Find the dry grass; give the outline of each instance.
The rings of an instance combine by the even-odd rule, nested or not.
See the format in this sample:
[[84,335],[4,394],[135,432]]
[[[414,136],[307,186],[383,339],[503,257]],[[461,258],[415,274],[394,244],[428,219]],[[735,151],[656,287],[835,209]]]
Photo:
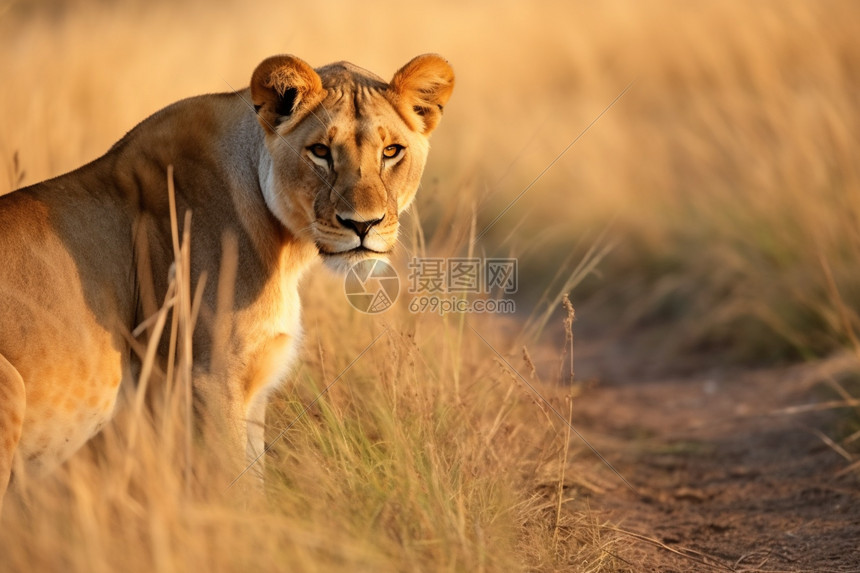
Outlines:
[[[434,315],[409,315],[402,306],[376,321],[331,300],[341,300],[339,278],[323,275],[313,281],[305,302],[313,311],[302,366],[291,385],[272,402],[268,418],[265,498],[254,495],[250,474],[229,474],[216,443],[198,443],[190,423],[191,335],[197,314],[197,286],[188,282],[189,234],[179,238],[174,221],[177,268],[160,311],[147,322],[152,343],[138,349],[143,361],[140,386],[129,394],[118,419],[53,477],[36,479],[19,474],[3,513],[0,570],[167,571],[200,568],[209,571],[303,571],[404,570],[499,571],[571,568],[581,571],[616,571],[611,537],[581,504],[578,510],[569,504],[579,497],[575,481],[564,479],[568,458],[579,453],[564,422],[548,413],[571,403],[571,388],[524,381],[477,336],[463,341],[460,320],[450,321]],[[159,338],[174,329],[167,375],[152,361]],[[489,317],[469,319],[469,326],[505,348],[492,329],[504,324]],[[157,408],[146,409],[147,392]],[[546,402],[531,391],[536,387]]]
[[[859,7],[849,1],[757,3],[641,3],[495,2],[492,8],[457,1],[425,7],[372,2],[353,5],[213,2],[23,2],[0,4],[0,67],[4,80],[0,122],[1,192],[66,171],[98,156],[140,119],[180,97],[243,87],[256,62],[273,53],[292,52],[317,65],[345,58],[387,76],[414,54],[436,50],[452,60],[459,82],[437,135],[417,207],[433,255],[463,254],[469,233],[467,212],[476,211],[479,233],[632,81],[632,88],[475,244],[475,252],[520,256],[521,309],[532,306],[557,272],[563,282],[600,235],[599,258],[574,299],[581,318],[632,327],[668,324],[660,339],[668,358],[684,348],[718,348],[748,359],[811,357],[856,344],[860,302],[860,168],[856,158],[860,125],[860,44],[855,40]],[[565,433],[559,420],[543,415],[517,379],[457,317],[410,316],[401,309],[375,321],[349,311],[336,279],[318,274],[305,289],[307,339],[301,370],[270,410],[270,439],[299,417],[274,447],[269,464],[269,503],[264,507],[236,507],[220,486],[232,478],[200,471],[190,496],[181,437],[166,443],[142,423],[133,450],[126,446],[132,418],[120,421],[96,457],[78,456],[57,480],[32,488],[4,511],[0,567],[12,569],[141,570],[262,568],[266,570],[403,569],[493,570],[566,568],[585,571],[617,569],[590,514],[557,512]],[[467,320],[507,357],[519,355],[519,324],[492,317],[471,317]],[[380,333],[378,340],[305,416],[297,416]],[[539,387],[564,412],[564,389],[548,383]],[[552,483],[537,478],[549,467],[559,468]],[[421,250],[406,231],[406,250]],[[181,417],[164,423],[182,433]]]
[[[588,282],[581,296],[598,290],[610,296],[616,311],[605,318],[635,325],[668,319],[674,328],[662,339],[672,352],[691,346],[727,348],[750,359],[813,357],[853,342],[860,292],[856,264],[860,251],[857,148],[860,45],[854,40],[858,8],[851,1],[760,3],[607,3],[541,2],[525,13],[518,2],[495,3],[491,16],[483,5],[441,4],[430,10],[385,4],[293,6],[263,1],[250,10],[226,0],[215,4],[75,1],[16,3],[0,17],[3,41],[4,105],[0,113],[0,157],[18,152],[29,183],[65,171],[101,154],[133,124],[165,104],[187,95],[246,86],[250,69],[267,54],[289,51],[318,64],[346,57],[386,76],[416,52],[438,51],[453,61],[459,82],[441,131],[435,137],[420,210],[429,229],[450,216],[452,200],[477,209],[480,232],[632,81],[632,88],[501,218],[477,245],[478,252],[516,252],[523,260],[525,304],[530,305],[573,250],[575,263],[602,230],[618,245],[601,269],[605,280]],[[10,189],[17,177],[8,158],[4,181]]]

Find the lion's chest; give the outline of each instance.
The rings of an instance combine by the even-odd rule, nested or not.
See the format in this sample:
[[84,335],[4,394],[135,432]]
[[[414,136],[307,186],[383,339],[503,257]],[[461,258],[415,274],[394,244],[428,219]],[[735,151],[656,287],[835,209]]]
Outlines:
[[245,325],[245,340],[243,356],[238,357],[246,366],[242,377],[246,404],[250,403],[262,394],[266,395],[283,383],[297,359],[302,337],[301,314],[300,300],[295,281],[284,281],[275,288],[270,289],[254,308],[238,316],[237,324]]

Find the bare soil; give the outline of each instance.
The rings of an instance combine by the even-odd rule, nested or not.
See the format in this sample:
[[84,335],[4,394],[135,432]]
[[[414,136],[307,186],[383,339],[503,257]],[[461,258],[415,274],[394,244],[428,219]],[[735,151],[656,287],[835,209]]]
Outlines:
[[575,402],[574,423],[634,489],[629,488],[595,457],[579,456],[584,472],[596,472],[602,484],[581,490],[591,508],[629,534],[630,543],[616,545],[617,554],[636,572],[743,571],[860,572],[860,470],[848,468],[852,463],[827,442],[828,438],[838,439],[846,420],[857,413],[843,408],[789,413],[785,409],[839,398],[828,389],[826,381],[857,370],[856,357],[843,356],[812,364],[757,370],[712,370],[675,376],[648,372],[619,348],[602,343],[579,349],[577,375],[595,381]]

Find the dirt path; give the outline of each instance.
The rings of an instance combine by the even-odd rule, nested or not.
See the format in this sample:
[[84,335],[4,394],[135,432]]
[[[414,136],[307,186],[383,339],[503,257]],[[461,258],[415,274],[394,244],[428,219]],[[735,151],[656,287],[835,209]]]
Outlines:
[[[609,490],[588,492],[590,506],[623,529],[645,536],[665,545],[633,540],[621,550],[621,557],[630,562],[632,571],[686,572],[691,571],[860,571],[860,477],[857,472],[840,475],[849,463],[823,441],[818,432],[834,432],[834,411],[789,415],[773,415],[774,411],[822,399],[821,380],[852,368],[851,357],[836,358],[823,363],[776,370],[724,373],[637,380],[633,372],[624,372],[608,360],[605,349],[579,362],[599,383],[579,397],[573,415],[598,449],[639,492],[633,493],[605,468],[597,470]],[[592,472],[599,463],[582,459]],[[686,552],[687,558],[671,551]]]

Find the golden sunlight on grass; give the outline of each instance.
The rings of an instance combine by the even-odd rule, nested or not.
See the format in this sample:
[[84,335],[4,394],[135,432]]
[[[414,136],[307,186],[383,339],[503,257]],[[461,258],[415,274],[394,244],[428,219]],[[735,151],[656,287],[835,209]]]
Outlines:
[[[481,338],[462,339],[462,323],[430,315],[409,315],[399,308],[377,322],[333,301],[339,280],[324,276],[311,281],[306,304],[314,310],[302,367],[291,386],[271,404],[267,443],[265,500],[250,493],[248,474],[230,474],[210,444],[189,447],[190,334],[197,311],[193,287],[187,282],[187,253],[193,239],[187,234],[180,240],[174,227],[178,264],[163,307],[147,324],[154,341],[173,327],[176,337],[172,374],[161,372],[153,362],[155,343],[139,350],[143,359],[142,380],[153,381],[154,412],[144,409],[146,383],[128,398],[129,407],[94,443],[50,478],[35,480],[17,474],[17,492],[4,509],[3,567],[10,570],[165,571],[202,567],[206,570],[401,570],[428,567],[445,570],[496,571],[575,565],[581,571],[614,570],[613,537],[586,511],[571,511],[565,504],[575,497],[576,478],[565,479],[566,460],[579,452],[565,423],[549,412],[570,409],[572,388],[522,379],[485,347]],[[512,326],[488,318],[469,319],[469,327],[504,345],[494,329]],[[176,318],[171,328],[168,312],[172,307]],[[547,402],[532,393],[535,386]]]
[[[191,463],[206,456],[199,444],[189,446],[182,349],[160,412],[148,412],[140,395],[94,444],[45,481],[19,479],[0,520],[0,570],[137,571],[388,571],[637,570],[623,560],[618,534],[585,505],[590,476],[571,474],[571,461],[592,456],[553,411],[567,415],[581,388],[560,374],[571,347],[563,342],[561,295],[571,290],[581,319],[595,329],[643,333],[644,345],[663,361],[694,350],[721,359],[760,363],[821,357],[845,347],[860,354],[860,161],[860,43],[855,41],[860,5],[850,2],[555,2],[439,3],[429,7],[384,3],[288,5],[282,2],[110,2],[0,2],[0,194],[66,172],[102,154],[138,121],[179,98],[246,87],[255,64],[274,53],[293,53],[317,66],[344,58],[388,77],[406,59],[422,52],[442,53],[457,71],[457,87],[437,133],[412,219],[404,226],[398,270],[406,269],[406,254],[518,257],[520,278],[517,316],[409,314],[404,300],[377,318],[350,309],[340,279],[315,267],[302,290],[305,337],[301,365],[267,411],[266,501],[256,499],[214,463]],[[191,323],[194,286],[179,283],[175,292]],[[545,357],[534,367],[528,352]]]
[[634,324],[669,318],[676,327],[669,346],[727,347],[745,358],[812,357],[849,342],[857,328],[860,285],[852,268],[860,251],[857,162],[853,160],[859,123],[855,97],[860,57],[851,23],[857,9],[851,2],[790,2],[779,5],[663,2],[644,8],[634,3],[580,4],[542,2],[524,17],[518,3],[496,3],[489,30],[483,6],[444,4],[424,14],[405,7],[395,15],[383,4],[323,8],[263,3],[249,11],[225,2],[203,10],[201,4],[92,3],[81,1],[47,8],[18,3],[0,20],[3,35],[4,103],[0,116],[5,173],[0,193],[18,185],[21,168],[27,184],[69,170],[101,154],[137,121],[174,100],[198,93],[224,91],[247,85],[249,70],[264,57],[278,52],[295,52],[315,65],[346,58],[388,76],[406,55],[435,50],[450,59],[458,74],[458,89],[436,138],[419,206],[431,229],[448,215],[452,199],[477,208],[479,232],[501,212],[632,82],[630,90],[481,238],[480,250],[518,253],[531,280],[523,287],[529,296],[539,293],[573,249],[575,262],[607,226],[618,247],[602,270],[614,279],[589,286],[627,301],[625,312],[612,317]]

